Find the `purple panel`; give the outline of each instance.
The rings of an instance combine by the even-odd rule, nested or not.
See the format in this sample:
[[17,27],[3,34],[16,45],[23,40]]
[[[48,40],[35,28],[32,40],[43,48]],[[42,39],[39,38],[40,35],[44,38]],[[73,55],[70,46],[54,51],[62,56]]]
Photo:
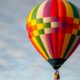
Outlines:
[[52,57],[53,59],[54,57],[54,52],[52,42],[52,34],[46,34],[46,40],[49,47],[50,53]]
[[48,0],[48,1],[45,5],[43,13],[43,17],[50,17],[50,14],[51,10],[50,12],[51,7],[50,9],[51,5],[51,0]]
[[51,17],[51,22],[59,22],[59,18],[57,17]]
[[58,33],[59,29],[58,27],[56,28],[52,28],[52,32],[57,33]]
[[66,26],[66,22],[61,22],[61,27],[65,28]]

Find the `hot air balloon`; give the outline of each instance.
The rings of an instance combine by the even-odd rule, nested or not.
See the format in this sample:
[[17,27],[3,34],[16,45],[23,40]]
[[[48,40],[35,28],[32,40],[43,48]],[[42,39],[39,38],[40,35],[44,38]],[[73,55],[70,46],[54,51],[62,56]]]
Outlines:
[[57,80],[61,79],[60,78],[59,72],[58,71],[59,69],[63,64],[73,53],[78,46],[80,42],[80,17],[79,12],[76,6],[70,2],[66,0],[45,0],[45,1],[41,3],[32,9],[29,15],[26,23],[26,27],[28,32],[29,38],[32,43],[37,50],[42,56],[45,60],[49,62],[56,71],[54,75],[54,79]]

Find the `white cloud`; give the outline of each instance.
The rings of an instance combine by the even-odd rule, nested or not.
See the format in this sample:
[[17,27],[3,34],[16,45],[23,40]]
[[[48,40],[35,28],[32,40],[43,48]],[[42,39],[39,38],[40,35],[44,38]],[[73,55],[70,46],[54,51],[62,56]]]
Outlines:
[[[53,75],[54,71],[51,66],[51,65],[46,62],[38,53],[33,47],[30,42],[27,35],[25,26],[26,16],[27,16],[29,11],[30,11],[32,7],[38,4],[44,0],[12,0],[4,0],[0,1],[0,79],[3,80],[35,80],[53,80]],[[79,60],[80,56],[79,51],[80,53],[80,45],[78,48],[65,64],[61,67],[60,71],[61,75],[61,80],[71,80],[80,79],[80,62]],[[80,1],[78,0],[69,0],[78,6],[79,8],[80,6]]]
[[7,50],[8,55],[16,59],[16,60],[21,59],[25,57],[25,52],[23,50],[13,49],[14,50],[8,49],[10,50]]
[[6,42],[2,41],[0,41],[0,49],[3,49],[8,47],[8,44]]
[[2,65],[6,66],[6,60],[5,59],[1,59],[0,57],[0,65]]

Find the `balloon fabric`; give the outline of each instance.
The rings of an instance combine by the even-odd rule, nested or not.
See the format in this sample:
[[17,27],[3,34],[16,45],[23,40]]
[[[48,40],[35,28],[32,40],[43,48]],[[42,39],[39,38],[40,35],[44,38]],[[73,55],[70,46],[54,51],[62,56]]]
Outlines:
[[79,12],[76,6],[70,2],[65,0],[47,0],[33,8],[30,13],[27,20],[26,25],[26,26],[30,40],[34,46],[38,51],[44,58],[46,60],[50,63],[55,70],[58,70],[62,65],[73,53],[78,46],[80,42],[80,17]]

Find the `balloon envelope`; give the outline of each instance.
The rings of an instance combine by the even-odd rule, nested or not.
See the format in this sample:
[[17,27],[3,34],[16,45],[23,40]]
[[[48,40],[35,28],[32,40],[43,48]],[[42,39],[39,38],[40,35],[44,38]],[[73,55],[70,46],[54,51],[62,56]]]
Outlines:
[[46,0],[46,1],[40,4],[31,10],[30,14],[29,14],[26,27],[27,27],[28,34],[31,41],[34,46],[38,51],[44,58],[46,60],[55,68],[53,69],[59,69],[59,68],[71,55],[78,46],[80,42],[80,16],[78,10],[75,5],[67,1],[63,0]]

